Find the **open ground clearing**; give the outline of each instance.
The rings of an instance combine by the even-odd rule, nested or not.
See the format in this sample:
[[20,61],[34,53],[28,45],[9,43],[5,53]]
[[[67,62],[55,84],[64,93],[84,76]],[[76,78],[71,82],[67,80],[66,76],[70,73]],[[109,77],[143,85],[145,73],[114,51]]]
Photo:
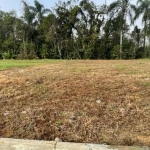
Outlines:
[[58,63],[48,61],[35,66],[22,67],[11,69],[0,71],[0,137],[8,137],[26,139],[53,140],[58,137],[67,142],[88,142],[103,144],[101,143],[120,145],[145,145],[150,146],[150,60],[86,60],[73,60],[67,61],[55,61]]

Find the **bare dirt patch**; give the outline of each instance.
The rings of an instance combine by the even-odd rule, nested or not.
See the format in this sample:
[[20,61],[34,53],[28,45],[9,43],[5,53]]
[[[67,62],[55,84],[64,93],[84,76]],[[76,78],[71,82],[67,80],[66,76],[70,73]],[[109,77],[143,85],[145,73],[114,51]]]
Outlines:
[[92,61],[89,60],[85,61],[64,61],[58,64],[51,64],[40,66],[7,70],[0,72],[0,137],[7,137],[44,140],[53,140],[58,137],[67,142],[84,142],[101,143],[123,145],[145,145],[150,146],[150,60],[144,60],[112,61]]

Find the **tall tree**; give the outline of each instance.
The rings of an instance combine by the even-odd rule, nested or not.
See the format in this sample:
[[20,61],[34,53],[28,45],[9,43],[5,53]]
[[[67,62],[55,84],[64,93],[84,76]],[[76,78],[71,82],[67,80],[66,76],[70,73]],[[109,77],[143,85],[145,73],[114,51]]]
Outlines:
[[29,25],[32,25],[34,19],[36,14],[30,10],[30,6],[25,2],[27,1],[22,0],[23,6],[23,18],[25,22]]
[[101,27],[103,26],[105,19],[106,10],[106,6],[104,5],[100,7],[97,7],[93,1],[85,0],[81,0],[79,4],[80,8],[80,13],[79,11],[80,17],[78,14],[78,20],[79,20],[75,25],[75,29],[76,29],[78,34],[78,38],[81,40],[82,50],[84,54],[84,58],[93,58],[96,56],[93,56],[95,50],[95,55],[97,52],[96,53],[97,48],[96,45],[99,39],[101,31]]
[[35,29],[33,28],[35,27],[34,22],[35,14],[36,16],[35,12],[33,12],[30,8],[31,6],[27,4],[28,3],[24,0],[22,0],[23,6],[23,14],[22,18],[24,22],[23,27],[23,31],[24,31],[22,35],[23,36],[22,41],[22,56],[23,58],[27,58],[29,56],[27,56],[30,52],[29,48],[31,43],[32,44],[33,44],[33,40],[34,32]]
[[15,31],[15,27],[16,13],[13,11],[9,12],[2,13],[1,11],[0,16],[0,26],[1,24],[0,31],[0,46],[1,44],[0,48],[1,52],[0,53],[1,53],[5,54],[2,56],[6,57],[5,56],[8,58],[11,58],[16,49],[16,44]]
[[66,57],[69,57],[68,54],[68,51],[72,49],[73,48],[71,48],[73,44],[72,43],[74,39],[74,33],[76,32],[72,32],[75,30],[75,24],[80,20],[77,17],[80,12],[81,14],[81,10],[79,6],[77,5],[76,4],[74,0],[74,5],[72,5],[73,1],[71,0],[69,0],[66,2],[59,1],[56,5],[56,10],[55,8],[56,13],[55,32],[55,45],[57,45],[57,47],[59,54],[60,58],[64,57],[63,56],[63,55],[67,55]]
[[150,0],[138,0],[137,3],[138,7],[136,11],[135,19],[138,19],[142,14],[142,21],[144,24],[144,42],[143,46],[145,50],[146,40],[147,27],[150,23]]
[[110,4],[110,5],[108,9],[108,14],[110,14],[110,17],[116,17],[120,18],[118,23],[120,24],[120,60],[122,57],[122,50],[123,34],[123,29],[126,22],[127,16],[128,16],[132,24],[133,22],[133,15],[131,15],[135,12],[132,10],[135,10],[135,6],[130,3],[130,0],[118,0]]
[[45,9],[44,6],[45,5],[43,5],[36,0],[34,0],[34,5],[36,6],[31,6],[29,7],[31,11],[32,9],[33,13],[34,15],[35,13],[36,17],[37,20],[36,20],[38,24],[41,24],[45,14],[49,13],[50,11],[50,9]]

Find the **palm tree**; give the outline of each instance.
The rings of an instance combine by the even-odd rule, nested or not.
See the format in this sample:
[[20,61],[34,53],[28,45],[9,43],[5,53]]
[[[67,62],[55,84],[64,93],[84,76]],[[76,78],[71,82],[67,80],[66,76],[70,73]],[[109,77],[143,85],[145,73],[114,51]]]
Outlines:
[[23,6],[23,17],[22,15],[23,20],[25,23],[24,22],[23,27],[24,33],[22,34],[23,36],[23,52],[24,56],[22,57],[26,57],[27,55],[27,48],[26,46],[30,37],[31,37],[31,31],[33,31],[33,22],[35,17],[35,13],[30,10],[30,6],[27,4],[25,0],[22,0]]
[[34,11],[32,12],[36,14],[37,18],[38,25],[39,23],[40,25],[44,17],[44,15],[52,11],[49,10],[51,9],[46,9],[45,10],[44,5],[40,4],[37,0],[34,0],[34,3],[35,7],[31,6],[30,5],[30,10]]
[[136,11],[135,19],[138,19],[142,14],[142,21],[144,24],[144,46],[143,46],[145,50],[146,40],[147,27],[150,22],[150,0],[138,0],[137,3],[138,7]]
[[33,22],[34,17],[35,19],[35,13],[31,12],[30,7],[26,2],[27,1],[22,0],[23,6],[23,18],[28,25],[31,25]]
[[123,29],[125,25],[127,16],[128,16],[131,22],[132,25],[133,23],[133,15],[135,8],[135,6],[131,4],[130,5],[130,0],[118,0],[116,1],[111,3],[109,7],[108,8],[108,14],[110,14],[110,18],[120,18],[118,24],[120,24],[120,60],[122,57],[122,50],[123,34]]

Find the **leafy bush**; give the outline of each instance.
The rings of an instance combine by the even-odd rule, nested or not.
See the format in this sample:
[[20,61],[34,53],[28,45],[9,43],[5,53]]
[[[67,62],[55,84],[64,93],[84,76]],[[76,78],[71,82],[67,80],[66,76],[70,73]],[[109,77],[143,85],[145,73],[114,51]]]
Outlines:
[[120,51],[119,50],[120,46],[119,45],[115,45],[111,52],[111,58],[114,59],[119,59],[120,57]]
[[5,59],[10,59],[11,57],[10,53],[9,52],[6,52],[2,53],[2,58]]

